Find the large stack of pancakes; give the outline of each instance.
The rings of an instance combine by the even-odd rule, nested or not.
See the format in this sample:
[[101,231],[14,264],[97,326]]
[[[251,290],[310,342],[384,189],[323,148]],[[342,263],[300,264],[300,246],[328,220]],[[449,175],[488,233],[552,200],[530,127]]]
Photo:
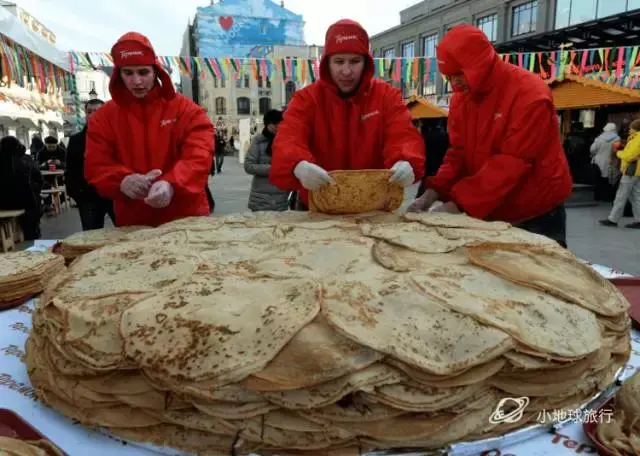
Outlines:
[[[461,215],[409,214],[402,216],[385,213],[331,217],[305,212],[239,214],[216,218],[191,218],[129,234],[126,239],[82,255],[48,285],[34,314],[26,361],[33,386],[46,403],[86,425],[104,427],[122,438],[206,454],[247,454],[357,454],[376,449],[417,448],[429,449],[500,434],[535,422],[541,411],[577,408],[611,383],[630,355],[630,324],[627,301],[608,281],[550,240],[501,223],[487,223]],[[529,397],[521,421],[499,422],[515,404],[502,399]]]
[[64,257],[67,264],[71,262],[76,258],[84,254],[113,243],[125,240],[128,234],[147,227],[133,226],[131,227],[125,227],[101,229],[79,232],[66,238],[60,244],[59,249],[59,253]]
[[49,252],[27,251],[0,253],[0,309],[6,308],[21,304],[32,297],[42,292],[47,282],[54,276],[64,270],[64,259],[60,256]]

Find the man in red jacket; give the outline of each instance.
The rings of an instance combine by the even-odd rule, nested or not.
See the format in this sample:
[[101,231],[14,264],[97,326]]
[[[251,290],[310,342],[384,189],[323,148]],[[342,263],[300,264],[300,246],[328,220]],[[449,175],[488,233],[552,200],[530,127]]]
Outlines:
[[320,80],[296,93],[286,110],[274,142],[270,181],[282,190],[297,190],[304,205],[308,205],[308,192],[332,182],[328,170],[393,169],[391,181],[406,187],[419,180],[424,172],[425,150],[421,136],[412,123],[411,115],[402,99],[400,91],[381,80],[373,79],[374,65],[369,49],[369,38],[366,31],[355,21],[342,20],[329,27],[326,36],[324,52],[320,65]]
[[111,52],[115,66],[109,88],[113,99],[104,105],[89,121],[84,175],[102,196],[113,201],[117,224],[121,226],[134,225],[155,226],[188,216],[209,215],[210,211],[205,189],[212,160],[214,129],[204,110],[185,97],[176,93],[169,75],[158,62],[154,51],[147,38],[137,33],[126,33],[113,47]]
[[566,215],[563,204],[572,191],[572,179],[560,139],[559,126],[550,90],[539,76],[501,60],[490,42],[482,31],[470,25],[461,25],[453,28],[442,40],[437,49],[437,58],[440,71],[449,78],[454,91],[451,102],[448,122],[450,146],[441,167],[435,176],[426,179],[427,191],[408,208],[412,211],[427,211],[438,199],[446,203],[434,210],[453,213],[462,212],[479,219],[506,221],[533,232],[547,236],[566,246]]

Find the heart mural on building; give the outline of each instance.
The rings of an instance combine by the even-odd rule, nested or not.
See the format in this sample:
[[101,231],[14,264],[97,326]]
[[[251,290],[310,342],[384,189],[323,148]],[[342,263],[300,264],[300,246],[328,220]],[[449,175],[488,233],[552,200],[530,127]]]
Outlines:
[[222,28],[226,31],[228,31],[233,25],[233,18],[230,16],[221,16],[218,21]]

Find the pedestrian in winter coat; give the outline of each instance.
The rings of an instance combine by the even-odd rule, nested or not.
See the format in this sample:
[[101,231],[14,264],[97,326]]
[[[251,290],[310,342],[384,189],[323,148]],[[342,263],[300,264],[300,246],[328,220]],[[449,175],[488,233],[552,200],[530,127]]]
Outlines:
[[270,110],[264,116],[263,122],[264,126],[262,132],[255,135],[252,140],[244,164],[245,171],[253,176],[248,208],[253,211],[286,211],[289,206],[289,192],[280,190],[269,181],[269,176],[272,160],[272,145],[278,131],[278,126],[281,122],[283,117],[282,112],[277,110]]
[[418,181],[424,173],[425,150],[423,141],[401,96],[401,92],[382,80],[374,79],[374,64],[369,49],[369,38],[366,31],[355,21],[342,20],[329,27],[326,36],[324,54],[320,63],[320,80],[295,93],[284,114],[284,118],[273,145],[273,159],[269,180],[281,190],[297,190],[304,205],[308,207],[308,191],[317,189],[332,182],[328,170],[393,169],[391,181],[406,187]]
[[451,101],[448,122],[450,145],[442,165],[436,175],[428,179],[428,190],[409,207],[413,211],[427,211],[438,199],[445,203],[434,210],[452,213],[463,212],[475,218],[510,222],[530,231],[555,239],[562,245],[566,245],[566,215],[563,204],[572,191],[572,179],[561,143],[558,123],[550,89],[537,75],[501,60],[486,35],[477,28],[466,24],[454,27],[442,40],[437,49],[437,58],[440,71],[449,78],[454,91]]
[[640,160],[640,118],[632,122],[629,128],[629,134],[627,142],[623,150],[618,150],[616,154],[620,161],[620,170],[622,175],[618,189],[614,200],[612,209],[607,219],[600,221],[603,226],[617,227],[620,220],[623,217],[626,204],[630,202],[632,207],[632,211],[635,221],[626,225],[625,228],[640,229],[640,166],[637,165]]
[[30,155],[26,155],[26,147],[14,136],[5,136],[0,141],[0,210],[22,210],[26,211],[18,219],[26,241],[40,238],[41,201],[40,194],[43,184],[41,173]]
[[221,173],[225,155],[226,143],[221,133],[217,133],[215,139],[215,168],[217,173],[219,174]]
[[[113,202],[100,196],[92,185],[87,182],[84,173],[84,168],[86,144],[87,124],[82,131],[70,136],[67,152],[67,166],[65,172],[65,184],[68,195],[75,201],[78,207],[82,227],[84,231],[104,228],[105,217],[107,214],[115,225],[115,217],[113,211]],[[88,101],[85,105],[85,111],[87,122],[104,103],[102,100],[94,99]]]
[[58,168],[64,169],[66,165],[66,151],[63,145],[59,142],[57,138],[53,136],[47,136],[44,141],[44,147],[38,152],[37,157],[38,162],[41,169],[47,169],[50,163],[54,165]]
[[138,225],[155,226],[185,217],[210,215],[210,208],[205,189],[213,156],[214,127],[203,109],[182,95],[176,93],[169,75],[161,66],[147,37],[131,32],[121,37],[111,50],[115,66],[109,88],[112,98],[93,117],[89,123],[85,167],[85,176],[103,197],[113,200],[117,226]]
[[614,144],[621,140],[616,131],[617,129],[615,123],[607,123],[603,129],[603,132],[595,139],[590,148],[592,166],[594,170],[595,190],[595,199],[598,201],[611,201],[614,191],[611,166]]

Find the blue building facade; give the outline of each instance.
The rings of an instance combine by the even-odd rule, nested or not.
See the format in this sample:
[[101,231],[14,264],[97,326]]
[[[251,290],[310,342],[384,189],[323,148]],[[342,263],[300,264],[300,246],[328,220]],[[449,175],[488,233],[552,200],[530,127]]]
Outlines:
[[249,57],[265,57],[274,45],[304,45],[304,24],[303,17],[289,11],[282,6],[269,0],[222,0],[215,4],[197,9],[196,22],[197,35],[196,40],[199,55],[203,57],[232,57],[236,58]]

